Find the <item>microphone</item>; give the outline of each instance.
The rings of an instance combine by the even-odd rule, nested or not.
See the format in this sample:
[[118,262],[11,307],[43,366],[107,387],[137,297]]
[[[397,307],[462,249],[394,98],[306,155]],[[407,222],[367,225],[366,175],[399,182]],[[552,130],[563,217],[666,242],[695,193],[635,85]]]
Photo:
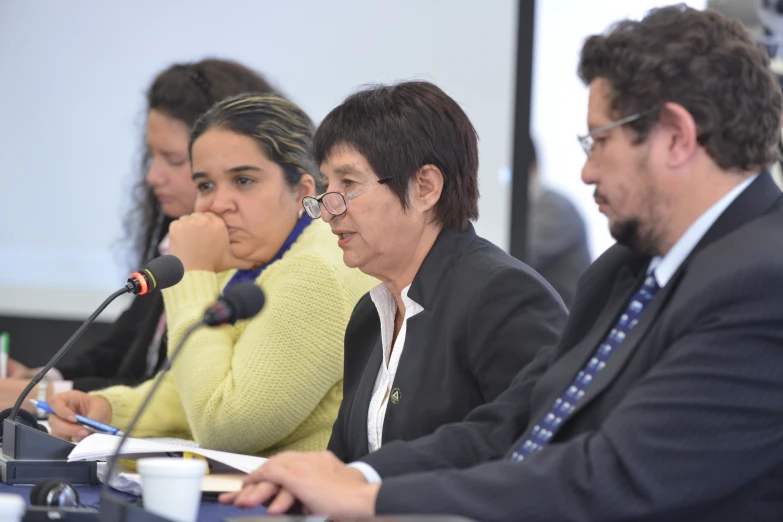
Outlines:
[[126,285],[109,296],[96,310],[93,314],[88,317],[71,337],[28,384],[18,398],[7,418],[16,419],[20,408],[28,394],[43,378],[65,354],[86,329],[109,304],[121,295],[128,293],[143,295],[153,291],[168,288],[178,283],[184,275],[184,268],[178,257],[171,255],[164,255],[150,261],[144,269],[131,275]]
[[214,304],[207,308],[201,321],[208,326],[216,326],[224,324],[233,324],[238,320],[253,317],[262,309],[265,303],[265,297],[263,291],[253,283],[240,283],[225,290],[224,294]]
[[67,462],[67,457],[73,447],[72,443],[58,439],[38,430],[39,426],[34,416],[20,409],[25,399],[32,390],[65,354],[86,329],[105,308],[119,296],[128,293],[140,295],[172,286],[180,281],[185,271],[180,260],[174,256],[167,255],[154,259],[143,269],[131,275],[126,285],[109,296],[84,322],[70,338],[28,384],[19,396],[13,407],[0,412],[0,438],[2,445],[0,456],[0,481],[9,484],[36,482],[47,477],[58,476],[69,476],[74,483],[96,484],[96,465],[95,461]]
[[150,261],[144,269],[131,275],[126,286],[127,293],[132,293],[138,295],[144,295],[158,289],[164,289],[172,286],[178,283],[182,278],[184,274],[184,268],[181,262],[176,256],[170,255],[163,255]]
[[[252,282],[240,282],[226,289],[223,294],[213,305],[209,306],[200,320],[186,330],[183,336],[156,377],[152,386],[140,405],[135,415],[127,427],[108,463],[107,471],[101,493],[101,520],[136,520],[129,514],[143,512],[142,508],[129,504],[114,497],[108,493],[110,481],[123,445],[138,423],[143,413],[188,339],[197,329],[203,326],[213,327],[225,324],[233,324],[237,321],[255,316],[265,306],[265,297],[262,289]],[[161,516],[154,520],[165,520]]]

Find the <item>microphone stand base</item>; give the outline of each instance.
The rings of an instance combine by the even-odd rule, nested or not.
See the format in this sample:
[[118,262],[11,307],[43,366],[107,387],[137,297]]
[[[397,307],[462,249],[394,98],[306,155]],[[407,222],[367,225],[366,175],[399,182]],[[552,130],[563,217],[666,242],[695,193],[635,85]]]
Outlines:
[[54,521],[67,522],[98,522],[98,511],[91,508],[64,508],[56,507],[28,506],[21,522],[50,522]]
[[3,424],[3,435],[2,452],[0,456],[0,481],[6,484],[34,484],[46,478],[62,478],[74,484],[98,484],[97,463],[93,461],[80,461],[68,462],[67,457],[76,445],[10,419],[4,419]]

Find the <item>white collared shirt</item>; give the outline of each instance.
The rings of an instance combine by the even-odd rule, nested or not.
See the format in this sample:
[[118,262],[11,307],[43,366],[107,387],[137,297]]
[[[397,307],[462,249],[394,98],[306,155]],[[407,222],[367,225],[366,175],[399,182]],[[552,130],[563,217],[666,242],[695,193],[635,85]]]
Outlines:
[[405,310],[402,326],[392,346],[397,308],[397,300],[386,284],[382,283],[370,291],[370,296],[376,307],[380,319],[381,337],[383,353],[381,365],[377,375],[369,407],[367,432],[369,452],[373,452],[381,447],[384,422],[390,395],[392,393],[394,380],[399,362],[404,346],[406,337],[408,320],[422,311],[422,307],[408,297],[409,285],[402,290],[401,295]]

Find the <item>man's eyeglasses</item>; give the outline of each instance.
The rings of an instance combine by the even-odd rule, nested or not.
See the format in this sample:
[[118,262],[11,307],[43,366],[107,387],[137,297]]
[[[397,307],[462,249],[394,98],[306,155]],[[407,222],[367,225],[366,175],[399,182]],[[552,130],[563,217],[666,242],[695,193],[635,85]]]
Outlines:
[[594,136],[637,120],[642,117],[646,116],[656,111],[658,109],[649,109],[626,117],[594,130],[583,136],[579,136],[577,137],[583,149],[589,158],[593,150],[594,144]]
[[344,214],[348,209],[348,202],[367,192],[370,188],[384,184],[393,178],[388,176],[375,181],[366,183],[358,189],[352,192],[346,194],[338,192],[327,192],[318,196],[307,196],[302,199],[302,205],[309,216],[314,219],[322,216],[321,205],[333,216],[338,216]]

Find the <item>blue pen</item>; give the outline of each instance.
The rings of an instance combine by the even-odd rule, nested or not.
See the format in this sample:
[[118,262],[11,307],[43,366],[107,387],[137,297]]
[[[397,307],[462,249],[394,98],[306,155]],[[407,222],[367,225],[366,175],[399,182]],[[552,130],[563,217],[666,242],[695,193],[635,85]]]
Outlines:
[[[100,422],[78,414],[75,415],[78,423],[94,431],[121,436],[125,434],[122,431],[116,428]],[[52,415],[56,415],[48,403],[31,399],[30,402],[36,407]]]

